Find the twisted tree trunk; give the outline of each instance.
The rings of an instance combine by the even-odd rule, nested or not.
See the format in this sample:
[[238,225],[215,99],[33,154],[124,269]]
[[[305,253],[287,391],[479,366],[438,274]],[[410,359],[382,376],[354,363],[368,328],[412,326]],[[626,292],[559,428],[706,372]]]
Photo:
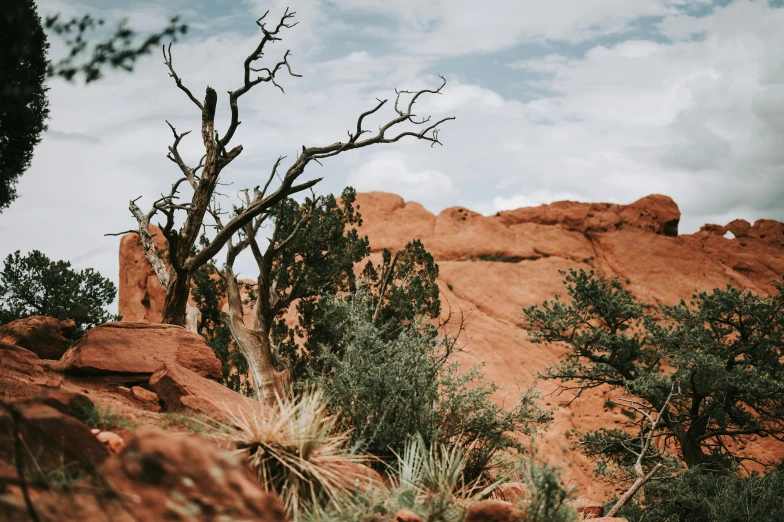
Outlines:
[[246,327],[243,320],[244,314],[239,286],[231,267],[226,267],[227,291],[229,312],[224,321],[231,332],[234,339],[247,361],[257,398],[267,406],[272,406],[276,403],[277,397],[282,397],[283,391],[289,380],[289,373],[285,371],[280,372],[276,370],[269,334],[269,328],[251,329]]

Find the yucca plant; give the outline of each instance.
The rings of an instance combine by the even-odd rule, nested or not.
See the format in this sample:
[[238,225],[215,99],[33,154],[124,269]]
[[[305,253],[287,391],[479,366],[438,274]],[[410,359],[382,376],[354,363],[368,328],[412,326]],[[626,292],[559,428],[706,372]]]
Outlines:
[[398,455],[396,472],[393,476],[392,483],[398,493],[397,497],[401,508],[412,509],[419,507],[426,512],[428,521],[445,520],[461,520],[467,508],[471,503],[488,495],[498,485],[494,482],[481,489],[482,476],[467,482],[464,473],[471,447],[466,451],[459,445],[433,444],[429,449],[424,440],[419,434],[408,440],[402,455]]
[[336,428],[337,418],[328,414],[326,398],[321,390],[306,390],[298,397],[277,397],[277,403],[272,412],[261,408],[227,412],[232,423],[239,429],[229,435],[237,445],[238,450],[247,454],[250,464],[257,474],[262,487],[278,494],[284,503],[291,518],[298,521],[305,510],[318,513],[326,504],[339,505],[349,502],[357,482],[365,477],[357,465],[367,460],[365,456],[348,453],[345,445],[351,434],[338,432]]

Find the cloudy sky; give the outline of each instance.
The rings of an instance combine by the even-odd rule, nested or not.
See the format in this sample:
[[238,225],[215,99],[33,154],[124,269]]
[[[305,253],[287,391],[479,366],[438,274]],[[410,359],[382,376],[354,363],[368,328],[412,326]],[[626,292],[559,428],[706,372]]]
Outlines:
[[[443,148],[414,140],[346,153],[309,169],[307,177],[324,176],[317,192],[338,192],[348,184],[360,191],[385,189],[421,203],[434,212],[457,204],[484,213],[566,199],[628,203],[651,193],[668,194],[679,204],[682,213],[681,232],[691,233],[707,222],[723,224],[736,217],[784,219],[784,8],[779,0],[482,0],[292,0],[288,2],[253,0],[169,0],[163,2],[100,0],[41,0],[40,14],[96,15],[112,21],[128,16],[133,27],[142,31],[159,30],[174,13],[191,26],[186,38],[173,46],[174,68],[199,99],[208,84],[219,92],[218,127],[225,128],[228,118],[226,92],[241,85],[243,60],[260,38],[254,20],[268,8],[273,22],[291,5],[300,23],[269,48],[266,58],[273,63],[290,48],[293,70],[303,78],[279,77],[285,95],[268,83],[257,87],[239,101],[242,123],[233,141],[244,145],[244,152],[223,174],[228,203],[238,189],[259,185],[280,153],[293,158],[298,148],[342,141],[360,113],[374,105],[376,98],[394,98],[394,88],[415,89],[437,87],[439,72],[448,82],[441,96],[422,102],[418,114],[457,117],[442,127]],[[70,260],[77,268],[91,266],[117,281],[117,238],[103,235],[135,227],[127,206],[128,200],[140,196],[143,209],[175,180],[179,172],[165,157],[171,137],[165,118],[180,130],[194,130],[180,148],[194,165],[200,156],[199,113],[169,77],[159,53],[142,60],[133,74],[113,73],[92,86],[51,80],[51,121],[31,167],[17,186],[22,197],[0,216],[0,255],[39,248],[53,258]],[[63,46],[53,37],[53,58]]]

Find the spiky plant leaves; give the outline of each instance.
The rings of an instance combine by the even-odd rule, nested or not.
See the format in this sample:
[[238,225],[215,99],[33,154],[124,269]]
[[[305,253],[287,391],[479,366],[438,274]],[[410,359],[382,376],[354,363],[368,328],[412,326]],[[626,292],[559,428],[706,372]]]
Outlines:
[[239,429],[228,436],[236,442],[239,451],[247,454],[250,464],[257,474],[262,487],[279,495],[292,518],[296,521],[305,510],[319,512],[325,504],[341,505],[349,502],[356,482],[364,477],[358,465],[366,461],[367,457],[349,453],[345,446],[351,434],[337,431],[337,418],[328,414],[326,399],[322,391],[311,389],[296,398],[289,396],[277,398],[277,404],[272,412],[260,407],[255,411],[247,409],[226,412],[231,422]]

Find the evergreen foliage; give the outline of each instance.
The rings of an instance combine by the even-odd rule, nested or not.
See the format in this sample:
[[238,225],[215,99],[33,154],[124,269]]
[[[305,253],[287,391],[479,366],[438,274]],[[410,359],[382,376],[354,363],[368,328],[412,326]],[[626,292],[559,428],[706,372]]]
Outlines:
[[[563,388],[579,393],[601,385],[624,389],[636,402],[617,403],[628,415],[627,429],[602,429],[581,435],[579,448],[596,461],[596,474],[614,485],[627,484],[635,477],[631,468],[637,457],[632,451],[649,429],[638,413],[662,414],[644,467],[651,469],[657,462],[665,466],[636,499],[622,510],[631,520],[662,521],[701,521],[782,520],[781,474],[776,462],[755,460],[738,450],[753,438],[784,440],[784,282],[774,281],[776,292],[766,297],[732,287],[694,294],[689,303],[654,307],[637,302],[616,278],[608,279],[598,273],[570,270],[564,281],[570,301],[559,298],[523,310],[532,342],[558,343],[567,349],[562,359],[544,372],[543,378],[560,380]],[[750,475],[743,464],[752,459],[769,471],[765,476]],[[776,493],[759,495],[759,504],[748,500],[763,490],[766,484],[779,488]],[[670,390],[676,392],[667,404],[666,400]]]
[[104,308],[114,301],[117,292],[113,283],[90,267],[76,272],[68,261],[53,261],[39,251],[35,250],[23,257],[18,250],[6,258],[0,278],[0,324],[35,315],[51,316],[60,319],[73,319],[77,327],[77,336],[81,336],[88,329],[104,322],[119,320],[119,316],[107,312]]
[[421,436],[426,447],[443,444],[464,447],[467,460],[465,467],[466,480],[473,480],[493,466],[497,457],[504,451],[523,451],[522,445],[510,433],[531,433],[549,421],[549,412],[541,411],[534,403],[537,394],[530,390],[521,394],[511,408],[500,407],[490,399],[499,387],[485,381],[478,367],[464,373],[444,352],[449,340],[433,334],[432,325],[421,320],[413,320],[408,324],[373,324],[371,298],[366,288],[360,287],[357,293],[345,299],[332,298],[322,303],[324,336],[341,350],[321,350],[320,355],[322,373],[313,381],[326,390],[335,409],[341,413],[344,427],[351,430],[352,444],[388,462],[402,452],[410,436]]
[[0,213],[17,198],[16,185],[18,179],[30,166],[34,148],[40,141],[42,133],[46,130],[49,108],[45,85],[48,44],[33,0],[0,0],[0,70],[3,78],[0,84]]

